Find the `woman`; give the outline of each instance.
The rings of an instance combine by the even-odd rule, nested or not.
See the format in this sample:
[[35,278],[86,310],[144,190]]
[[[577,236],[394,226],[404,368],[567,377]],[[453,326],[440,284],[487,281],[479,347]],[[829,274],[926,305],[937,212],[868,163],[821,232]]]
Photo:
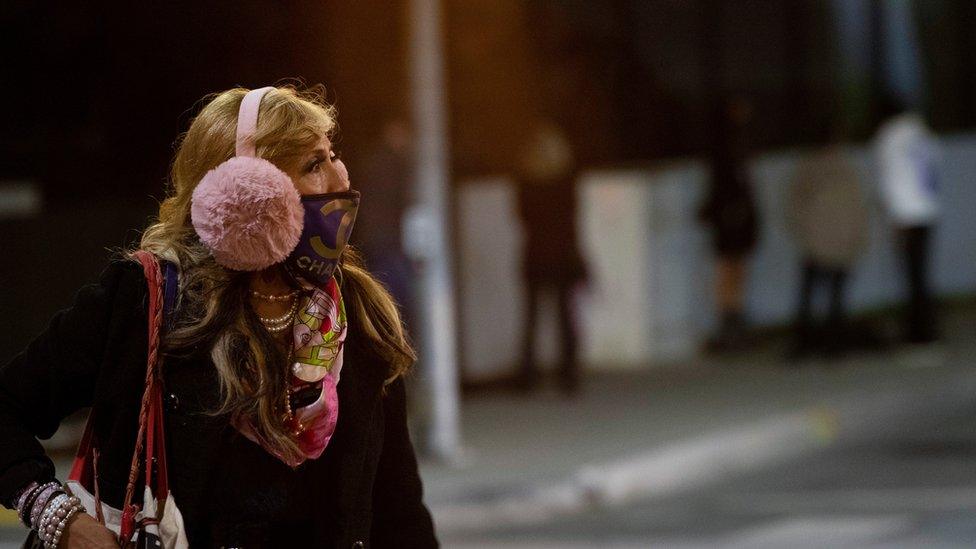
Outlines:
[[[838,129],[825,146],[806,155],[798,164],[789,189],[785,210],[787,224],[801,257],[800,293],[795,322],[795,341],[790,352],[791,358],[800,359],[820,351],[836,358],[854,343],[852,328],[847,321],[845,295],[851,271],[867,246],[869,212],[857,169],[843,148],[842,135]],[[814,312],[817,296],[822,290],[828,303],[826,315],[818,321]]]
[[[315,94],[287,88],[234,89],[216,95],[200,112],[181,141],[172,166],[170,194],[161,205],[158,220],[145,231],[140,246],[178,271],[178,297],[162,337],[166,446],[170,491],[179,507],[190,547],[432,547],[437,546],[407,429],[402,376],[415,359],[391,297],[344,248],[358,205],[358,193],[350,191],[347,171],[331,147],[335,112]],[[45,521],[37,490],[53,479],[53,467],[35,437],[50,437],[67,414],[92,405],[92,433],[98,442],[97,489],[101,501],[118,509],[122,504],[135,440],[146,369],[147,340],[146,283],[142,267],[129,257],[111,262],[98,283],[81,289],[72,307],[57,314],[47,329],[0,372],[0,495],[4,504]],[[115,547],[117,537],[85,512],[70,512],[71,501],[60,498],[68,516],[59,547]],[[300,252],[310,245],[332,259],[312,264]],[[337,234],[326,234],[322,220],[339,210]]]
[[517,383],[519,388],[526,391],[535,389],[540,379],[535,357],[536,320],[542,295],[550,291],[556,296],[560,337],[559,386],[564,395],[572,395],[578,391],[580,374],[577,353],[578,334],[573,315],[573,295],[587,279],[587,269],[578,245],[576,219],[577,215],[576,184],[577,171],[572,148],[564,132],[553,122],[542,121],[530,126],[518,172],[518,209],[525,233],[523,256],[523,274],[526,286],[526,307],[521,366]]
[[709,228],[716,265],[716,298],[719,311],[719,328],[708,342],[708,349],[715,351],[726,351],[739,349],[747,343],[746,322],[744,314],[744,305],[748,262],[758,241],[759,219],[748,171],[748,147],[746,129],[752,117],[752,106],[744,96],[735,96],[718,101],[715,111],[715,138],[711,153],[709,189],[699,212],[699,219]]

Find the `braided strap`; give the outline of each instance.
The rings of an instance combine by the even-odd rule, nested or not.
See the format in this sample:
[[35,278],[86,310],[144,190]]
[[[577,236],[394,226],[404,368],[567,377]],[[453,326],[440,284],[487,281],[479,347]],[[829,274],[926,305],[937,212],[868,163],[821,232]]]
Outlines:
[[132,457],[122,510],[119,541],[123,546],[131,540],[135,527],[135,516],[140,508],[132,503],[139,470],[139,461],[144,447],[146,426],[149,412],[150,402],[157,388],[158,374],[157,368],[158,364],[159,336],[163,311],[163,280],[159,261],[153,254],[141,250],[133,254],[143,267],[148,286],[148,349],[145,388],[141,402],[139,418],[139,424],[135,449]]

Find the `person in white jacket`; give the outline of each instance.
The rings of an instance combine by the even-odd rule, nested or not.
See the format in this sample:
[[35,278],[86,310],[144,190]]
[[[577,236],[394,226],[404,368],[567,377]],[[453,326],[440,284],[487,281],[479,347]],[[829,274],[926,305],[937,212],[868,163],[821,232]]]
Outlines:
[[910,294],[906,319],[906,340],[915,343],[926,343],[937,339],[934,307],[929,288],[928,269],[931,235],[939,216],[937,166],[940,154],[938,142],[921,115],[915,112],[902,110],[887,119],[878,130],[875,140],[875,150],[880,195],[889,220],[896,231],[902,251]]

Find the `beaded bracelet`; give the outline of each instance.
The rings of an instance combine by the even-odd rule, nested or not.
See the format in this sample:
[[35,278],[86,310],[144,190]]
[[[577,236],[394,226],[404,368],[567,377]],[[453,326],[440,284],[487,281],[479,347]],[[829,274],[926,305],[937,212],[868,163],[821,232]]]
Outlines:
[[34,493],[40,486],[36,481],[32,481],[32,482],[20,491],[17,495],[15,499],[15,503],[14,507],[19,511],[24,507],[26,501],[30,495]]
[[46,507],[39,524],[37,525],[39,534],[43,534],[45,538],[49,538],[48,532],[48,528],[52,523],[56,521],[55,514],[69,497],[66,493],[62,492],[57,494]]
[[52,539],[47,546],[47,549],[57,549],[60,540],[69,522],[74,515],[83,510],[79,500],[76,498],[69,498],[69,502],[74,503],[65,513],[57,525]]
[[39,498],[33,507],[30,527],[35,530],[38,528],[42,514],[47,509],[49,504],[61,493],[63,492],[59,486],[47,492],[43,498]]
[[53,481],[42,484],[33,481],[28,487],[22,490],[16,501],[16,508],[20,519],[26,526],[30,527],[29,517],[39,501],[41,501],[54,489],[60,487],[58,483]]
[[39,516],[49,502],[57,492],[61,490],[61,485],[56,482],[49,482],[41,488],[31,504],[30,511],[29,522],[26,526],[33,528]]
[[43,487],[36,482],[32,482],[28,487],[21,491],[16,500],[15,508],[17,509],[19,519],[26,525],[30,526],[28,521],[30,512]]
[[53,533],[53,529],[48,528],[51,524],[52,519],[55,515],[55,513],[61,506],[64,502],[68,500],[69,496],[63,492],[61,492],[53,498],[51,502],[46,506],[44,511],[41,516],[40,522],[36,526],[36,530],[40,539],[45,542],[49,542]]
[[67,493],[58,482],[52,481],[42,484],[33,482],[21,491],[15,499],[19,518],[29,527],[37,531],[38,537],[46,549],[56,549],[64,532],[67,528],[69,522],[78,513],[84,511],[79,498]]

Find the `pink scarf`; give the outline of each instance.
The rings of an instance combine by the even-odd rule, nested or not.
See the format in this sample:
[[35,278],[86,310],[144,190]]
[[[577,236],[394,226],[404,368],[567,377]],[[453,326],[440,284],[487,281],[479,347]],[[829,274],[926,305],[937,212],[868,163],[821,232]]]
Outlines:
[[322,289],[301,280],[303,287],[311,293],[303,297],[292,330],[294,345],[294,360],[290,367],[290,392],[316,384],[321,384],[321,395],[312,404],[293,410],[295,430],[299,432],[296,441],[304,457],[295,460],[287,460],[258,437],[251,423],[246,421],[234,421],[235,427],[247,438],[258,444],[293,468],[310,459],[316,459],[322,455],[334,432],[338,416],[337,386],[343,362],[343,347],[347,330],[347,321],[344,303],[335,278],[331,278]]

